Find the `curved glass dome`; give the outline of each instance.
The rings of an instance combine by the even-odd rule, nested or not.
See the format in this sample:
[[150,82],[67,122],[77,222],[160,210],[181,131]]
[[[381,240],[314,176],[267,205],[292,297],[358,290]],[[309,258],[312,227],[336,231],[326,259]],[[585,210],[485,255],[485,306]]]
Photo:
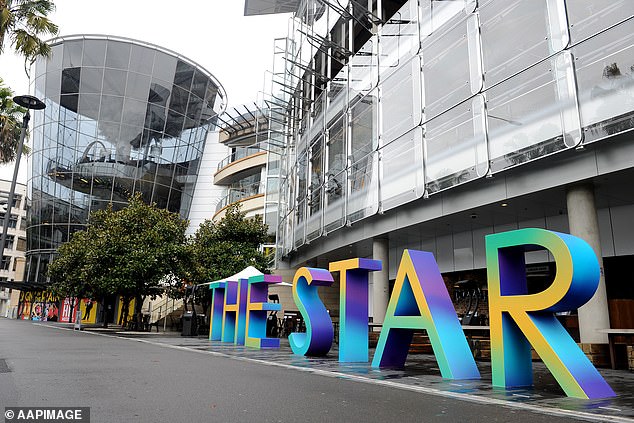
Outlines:
[[43,112],[33,113],[32,157],[28,183],[31,206],[27,234],[28,240],[27,281],[46,281],[45,271],[52,254],[60,244],[67,241],[74,232],[84,228],[91,211],[103,209],[111,202],[116,210],[126,206],[128,197],[138,191],[147,202],[180,214],[184,219],[188,216],[200,160],[209,128],[225,109],[226,95],[221,85],[209,72],[193,62],[169,50],[134,40],[105,36],[69,36],[51,41],[52,57],[36,61],[33,91],[47,106]]

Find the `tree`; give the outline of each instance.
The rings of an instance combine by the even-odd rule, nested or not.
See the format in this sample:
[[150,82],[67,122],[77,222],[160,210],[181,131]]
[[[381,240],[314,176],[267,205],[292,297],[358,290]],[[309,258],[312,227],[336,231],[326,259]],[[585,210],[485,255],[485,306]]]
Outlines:
[[0,0],[0,54],[2,54],[8,41],[16,53],[25,58],[25,71],[38,56],[50,56],[50,47],[41,37],[52,37],[58,33],[58,27],[47,16],[55,10],[54,2],[48,0]]
[[92,283],[91,275],[89,273],[90,269],[88,260],[92,253],[92,245],[88,231],[78,231],[73,236],[70,241],[60,246],[58,250],[58,255],[54,261],[50,263],[48,270],[49,276],[54,282],[51,287],[51,291],[60,298],[69,298],[71,301],[71,309],[74,309],[76,303],[83,298],[89,298],[93,299],[102,298],[104,294],[98,290],[98,286]]
[[[269,260],[259,247],[267,241],[267,228],[259,215],[252,219],[246,219],[246,214],[240,210],[240,203],[227,207],[225,216],[217,223],[207,220],[202,224],[190,240],[188,245],[190,262],[186,274],[187,280],[195,285],[216,280],[235,274],[248,266],[253,266],[265,274],[269,272]],[[203,306],[205,314],[210,302],[210,290],[202,290],[197,297],[197,301]]]
[[[21,134],[21,126],[22,118],[27,110],[12,101],[13,93],[11,89],[5,86],[2,79],[0,77],[0,163],[8,163],[15,160],[16,152],[19,142]],[[27,154],[29,150],[25,148],[22,154]]]
[[[93,298],[114,294],[123,297],[123,320],[125,320],[130,300],[135,299],[135,312],[140,315],[142,304],[146,297],[154,297],[163,293],[167,287],[178,279],[174,277],[182,274],[187,252],[185,232],[189,222],[181,219],[179,215],[143,202],[141,195],[137,193],[129,199],[129,206],[116,211],[110,206],[106,209],[91,213],[89,224],[84,235],[75,234],[67,247],[60,247],[58,256],[51,265],[50,274],[56,287],[62,295],[72,292],[70,287]],[[85,243],[85,250],[81,252],[72,251],[75,242]],[[75,283],[81,286],[75,288]]]

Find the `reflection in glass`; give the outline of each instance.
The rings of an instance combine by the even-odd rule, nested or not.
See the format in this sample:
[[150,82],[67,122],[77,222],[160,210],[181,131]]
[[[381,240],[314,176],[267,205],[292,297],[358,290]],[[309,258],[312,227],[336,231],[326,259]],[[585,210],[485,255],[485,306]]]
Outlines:
[[572,49],[573,54],[576,59],[575,64],[582,124],[584,131],[584,143],[596,141],[612,135],[628,131],[634,129],[634,21],[630,20],[580,44]]
[[[53,57],[48,61],[37,62],[35,89],[43,95],[47,107],[40,117],[34,119],[32,164],[29,185],[32,200],[31,217],[27,230],[30,280],[37,278],[46,279],[44,271],[51,254],[76,231],[84,228],[92,211],[104,209],[111,203],[115,209],[124,208],[131,193],[140,192],[144,200],[181,214],[184,218],[188,217],[192,191],[209,126],[216,115],[213,106],[222,109],[224,94],[215,80],[206,72],[161,50],[128,40],[86,38],[81,40],[61,39],[52,47]],[[157,69],[154,62],[163,66]]]
[[484,110],[484,101],[481,96],[477,96],[472,100],[468,100],[425,124],[425,175],[427,192],[431,194],[469,181],[485,174],[482,168],[486,168],[487,159],[486,152],[486,141],[483,116]]
[[488,91],[487,113],[491,169],[494,172],[554,153],[565,148],[560,108],[565,106],[558,101],[558,94],[553,67],[557,65],[548,60],[518,75],[512,80],[494,87]]

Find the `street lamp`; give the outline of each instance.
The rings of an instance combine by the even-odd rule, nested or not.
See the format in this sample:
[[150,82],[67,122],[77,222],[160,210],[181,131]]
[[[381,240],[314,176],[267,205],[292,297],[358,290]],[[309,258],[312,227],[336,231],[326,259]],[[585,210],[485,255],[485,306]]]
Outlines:
[[24,140],[30,119],[30,110],[43,110],[46,106],[43,102],[36,97],[27,95],[13,97],[13,101],[17,104],[27,109],[22,122],[20,140],[19,140],[12,182],[7,201],[7,205],[4,218],[2,235],[0,239],[0,262],[4,257],[4,252],[11,212],[17,180],[20,161],[22,153]]

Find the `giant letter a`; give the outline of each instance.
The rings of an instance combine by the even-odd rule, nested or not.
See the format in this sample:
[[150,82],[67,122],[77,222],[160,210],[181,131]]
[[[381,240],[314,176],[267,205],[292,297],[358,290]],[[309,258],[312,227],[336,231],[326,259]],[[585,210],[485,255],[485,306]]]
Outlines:
[[415,330],[425,329],[430,339],[442,376],[451,379],[472,379],[480,377],[479,373],[434,257],[431,253],[413,250],[405,250],[400,264],[394,289],[387,309],[383,327],[372,364],[373,367],[400,367],[404,365],[413,335]]

